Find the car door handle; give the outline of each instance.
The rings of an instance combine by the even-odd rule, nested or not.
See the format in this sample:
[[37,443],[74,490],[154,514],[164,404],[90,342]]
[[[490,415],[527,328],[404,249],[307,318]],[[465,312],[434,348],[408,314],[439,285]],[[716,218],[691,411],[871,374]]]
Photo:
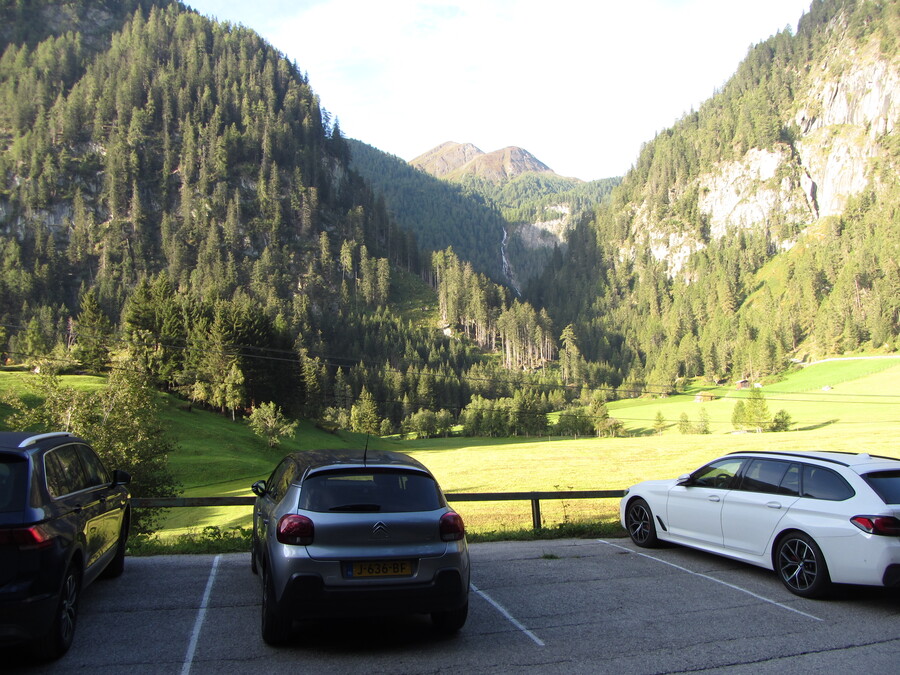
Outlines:
[[775,509],[779,509],[783,506],[778,502],[772,501],[766,504],[767,507]]
[[708,495],[708,500],[712,502],[719,502],[720,500],[720,496],[718,495]]

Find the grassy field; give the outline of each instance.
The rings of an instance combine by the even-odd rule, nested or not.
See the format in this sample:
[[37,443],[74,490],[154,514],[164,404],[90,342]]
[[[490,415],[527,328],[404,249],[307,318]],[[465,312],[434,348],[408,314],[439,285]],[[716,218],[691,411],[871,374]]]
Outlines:
[[[734,434],[730,420],[734,402],[748,393],[729,387],[694,387],[685,393],[662,399],[635,399],[610,403],[610,414],[622,420],[631,437],[615,439],[545,437],[538,439],[490,439],[456,438],[423,440],[369,439],[369,447],[405,451],[423,462],[434,472],[446,492],[484,492],[607,489],[620,490],[643,479],[679,476],[726,452],[750,449],[797,451],[830,450],[900,456],[900,359],[831,361],[807,367],[763,388],[771,413],[785,408],[795,422],[791,432],[759,434]],[[303,422],[296,436],[271,450],[242,423],[205,411],[187,408],[183,402],[163,395],[165,424],[178,441],[179,449],[170,459],[171,468],[182,484],[185,496],[249,495],[251,482],[267,476],[284,452],[316,448],[362,448],[366,437],[344,432],[328,433]],[[531,523],[530,505],[524,502],[454,503],[471,532],[480,533],[528,529]],[[170,510],[162,536],[199,531],[210,524],[224,529],[249,525],[248,509],[239,507]],[[541,502],[545,526],[586,521],[613,521],[617,516],[618,500],[568,500]],[[676,423],[683,412],[696,424],[701,406],[708,412],[712,434],[681,435]],[[21,374],[0,372],[0,391],[17,387]],[[66,384],[89,388],[103,385],[100,378],[66,378]],[[667,429],[659,436],[652,431],[657,412],[667,420]],[[702,390],[714,398],[699,404],[695,395]]]

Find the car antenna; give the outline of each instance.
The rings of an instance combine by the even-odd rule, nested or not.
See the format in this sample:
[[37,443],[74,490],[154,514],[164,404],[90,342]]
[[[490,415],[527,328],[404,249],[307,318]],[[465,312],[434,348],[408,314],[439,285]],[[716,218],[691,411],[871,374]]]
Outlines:
[[363,463],[365,467],[366,464],[367,452],[369,437],[369,433],[367,432],[365,445],[364,450]]

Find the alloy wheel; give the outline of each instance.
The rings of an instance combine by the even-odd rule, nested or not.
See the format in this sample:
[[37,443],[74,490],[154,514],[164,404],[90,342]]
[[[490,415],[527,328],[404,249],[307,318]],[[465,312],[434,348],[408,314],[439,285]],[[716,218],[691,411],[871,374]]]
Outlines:
[[819,574],[819,563],[816,553],[807,542],[798,538],[791,538],[781,546],[779,556],[779,569],[782,579],[789,589],[799,592],[807,592],[815,583]]
[[634,543],[642,547],[654,547],[657,543],[656,531],[651,510],[647,504],[643,499],[638,499],[629,505],[626,517],[626,525],[629,535]]
[[75,631],[79,590],[78,585],[78,579],[75,572],[71,571],[66,577],[62,591],[62,595],[59,608],[60,613],[59,620],[59,633],[60,641],[66,645],[71,644]]

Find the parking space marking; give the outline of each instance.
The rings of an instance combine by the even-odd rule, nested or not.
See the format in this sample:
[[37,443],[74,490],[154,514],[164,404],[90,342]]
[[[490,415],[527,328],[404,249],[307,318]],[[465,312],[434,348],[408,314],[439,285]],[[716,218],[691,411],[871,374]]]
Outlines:
[[762,601],[817,621],[823,621],[823,619],[765,597],[751,591],[708,575],[702,573],[696,572],[684,567],[639,551],[635,551],[629,548],[604,540],[597,540],[598,542],[669,566],[692,575],[704,578],[749,595]]
[[198,613],[193,628],[188,648],[183,665],[182,671],[182,675],[188,675],[190,672],[201,629],[204,622],[211,592],[214,584],[221,555],[217,555],[214,559],[212,565],[207,583]]
[[527,636],[540,647],[544,647],[545,643],[530,630],[515,618],[502,606],[484,592],[479,589],[473,584],[470,583],[470,588],[490,604],[502,615],[518,629]]

